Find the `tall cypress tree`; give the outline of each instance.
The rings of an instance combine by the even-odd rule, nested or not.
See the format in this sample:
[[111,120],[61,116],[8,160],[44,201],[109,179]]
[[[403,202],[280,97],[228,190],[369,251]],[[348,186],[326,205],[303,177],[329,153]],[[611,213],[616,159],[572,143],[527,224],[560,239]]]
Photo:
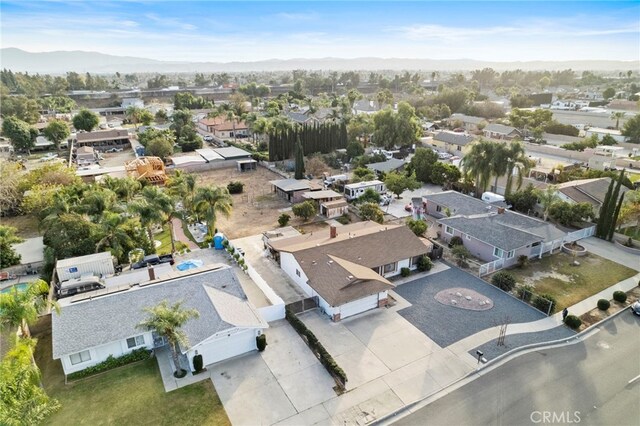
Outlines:
[[303,179],[305,170],[304,163],[304,157],[302,145],[299,138],[298,139],[296,144],[295,155],[295,179]]
[[606,240],[610,241],[612,240],[614,232],[616,227],[617,221],[624,199],[624,194],[622,194],[619,198],[616,208],[612,217],[612,220],[611,225],[609,229],[609,233]]
[[609,186],[606,194],[600,209],[596,230],[596,237],[603,239],[605,239],[607,233],[605,229],[606,227],[606,219],[608,215],[609,204],[611,197],[613,189],[614,184],[614,180],[612,179]]

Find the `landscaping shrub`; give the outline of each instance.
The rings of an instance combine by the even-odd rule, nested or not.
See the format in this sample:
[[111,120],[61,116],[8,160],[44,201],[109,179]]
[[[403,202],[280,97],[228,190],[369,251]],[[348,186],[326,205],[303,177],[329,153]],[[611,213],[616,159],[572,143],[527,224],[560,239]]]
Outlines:
[[524,301],[529,302],[531,299],[533,295],[534,287],[530,285],[522,285],[517,288],[517,293],[519,298]]
[[290,215],[286,214],[287,213],[283,213],[279,216],[278,221],[280,227],[284,227],[288,224],[290,219]]
[[567,326],[573,329],[577,329],[580,327],[581,323],[581,319],[574,315],[569,315],[565,318],[564,322]]
[[499,271],[493,275],[491,280],[492,284],[501,289],[508,292],[512,290],[515,286],[516,282],[515,277],[511,274],[505,271]]
[[230,194],[239,194],[243,192],[244,185],[242,182],[236,181],[231,181],[227,186],[227,188]]
[[70,380],[74,380],[90,376],[96,374],[134,362],[145,360],[150,358],[151,351],[150,351],[145,348],[141,348],[119,357],[109,356],[105,361],[77,372],[71,373],[66,377]]
[[256,342],[258,351],[260,352],[264,351],[267,345],[266,336],[265,334],[261,334],[261,335],[256,337]]
[[459,246],[463,245],[463,241],[461,237],[459,236],[454,236],[450,239],[449,246],[452,247]]
[[610,302],[608,300],[604,299],[599,299],[597,303],[597,308],[603,311],[604,311],[608,310],[610,306]]
[[349,215],[345,213],[337,218],[335,220],[343,225],[346,225],[350,223],[351,221],[350,217]]
[[462,267],[466,267],[467,266],[467,262],[466,261],[471,255],[468,249],[462,245],[455,245],[452,249],[451,251],[457,260],[457,262],[458,266]]
[[193,356],[193,364],[195,372],[195,373],[199,373],[203,368],[203,358],[201,354],[200,354]]
[[[557,305],[557,302],[553,296],[546,294],[539,295],[535,295],[535,297],[532,297],[531,304],[536,308],[545,313],[549,312],[549,314],[553,313]],[[551,309],[549,309],[549,304],[551,304]]]
[[410,274],[410,269],[406,267],[402,267],[404,268],[401,268],[401,276],[404,277],[408,277]]
[[529,259],[527,255],[519,255],[517,259],[517,264],[520,269],[521,269],[527,266],[529,262]]
[[228,239],[224,238],[222,242],[222,246],[226,249],[229,245],[229,243]]
[[427,255],[423,255],[418,261],[417,265],[417,269],[421,272],[429,271],[433,266],[433,264],[431,260]]
[[622,303],[626,302],[627,296],[625,292],[621,291],[615,291],[613,294],[613,299],[618,302],[621,303]]
[[347,376],[343,369],[339,366],[337,364],[333,358],[319,341],[312,331],[308,329],[304,323],[290,310],[286,309],[285,314],[285,318],[300,335],[305,337],[310,348],[319,355],[321,364],[334,376],[339,378],[343,386],[347,381]]

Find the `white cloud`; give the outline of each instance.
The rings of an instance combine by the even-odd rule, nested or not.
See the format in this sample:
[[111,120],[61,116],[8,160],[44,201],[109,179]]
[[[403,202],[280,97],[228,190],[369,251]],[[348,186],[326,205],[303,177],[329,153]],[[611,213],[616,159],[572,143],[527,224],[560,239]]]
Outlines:
[[161,17],[155,14],[150,13],[145,15],[146,18],[160,25],[170,27],[178,28],[184,30],[190,30],[188,31],[196,30],[198,27],[192,24],[182,22],[182,21],[172,18],[167,18]]
[[282,20],[295,21],[311,21],[319,19],[320,15],[315,12],[301,12],[295,13],[285,12],[281,12],[273,15],[268,19],[275,18]]

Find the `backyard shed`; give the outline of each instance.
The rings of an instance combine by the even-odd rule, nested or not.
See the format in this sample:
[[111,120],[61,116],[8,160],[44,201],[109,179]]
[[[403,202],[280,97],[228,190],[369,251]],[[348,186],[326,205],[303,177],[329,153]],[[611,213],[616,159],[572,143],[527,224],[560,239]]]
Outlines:
[[109,251],[105,252],[76,257],[57,261],[56,266],[56,273],[60,282],[76,278],[80,278],[82,275],[91,274],[98,276],[102,275],[105,276],[115,274],[114,268],[113,257]]

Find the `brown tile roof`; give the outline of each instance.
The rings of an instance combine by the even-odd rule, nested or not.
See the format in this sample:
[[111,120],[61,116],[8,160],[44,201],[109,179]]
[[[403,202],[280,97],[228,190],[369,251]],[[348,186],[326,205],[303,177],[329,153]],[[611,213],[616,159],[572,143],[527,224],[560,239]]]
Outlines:
[[329,239],[329,229],[324,232],[327,238],[311,241],[310,247],[298,249],[302,246],[309,246],[309,241],[304,244],[297,244],[284,251],[291,251],[308,278],[310,286],[333,307],[389,289],[391,284],[371,269],[428,253],[429,248],[404,225],[390,226],[380,225],[376,227],[368,226],[360,230],[367,231],[350,237],[349,233],[339,232],[347,227],[338,227],[338,237]]
[[330,242],[334,243],[351,237],[364,235],[388,228],[393,228],[401,225],[383,225],[370,221],[365,221],[337,227],[337,237],[330,240],[329,228],[323,230],[297,236],[280,240],[271,244],[273,249],[279,251],[292,252],[321,245]]
[[121,130],[113,129],[111,130],[101,131],[81,133],[76,133],[76,138],[79,143],[84,142],[91,142],[104,141],[125,139],[129,139],[128,130]]
[[[232,121],[228,121],[226,117],[222,116],[220,116],[213,118],[205,118],[199,121],[200,123],[206,126],[213,126],[218,131],[225,131],[234,129],[234,124]],[[235,130],[247,129],[248,128],[245,122],[241,121],[235,123]]]

